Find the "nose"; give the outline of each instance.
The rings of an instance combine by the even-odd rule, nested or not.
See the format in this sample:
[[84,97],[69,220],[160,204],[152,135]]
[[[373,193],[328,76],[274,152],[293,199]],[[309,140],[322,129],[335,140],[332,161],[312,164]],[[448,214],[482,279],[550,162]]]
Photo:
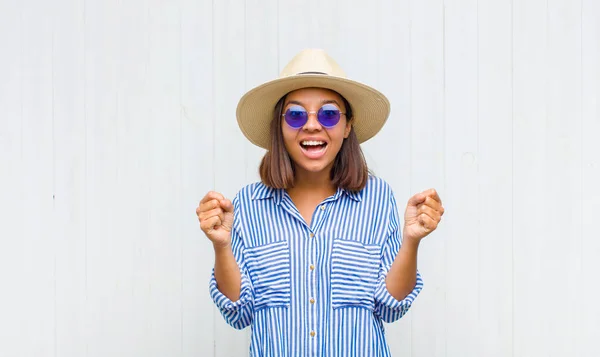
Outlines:
[[322,127],[317,118],[317,113],[315,112],[308,112],[308,118],[306,123],[303,128],[304,131],[314,132],[315,131],[319,131],[323,128]]

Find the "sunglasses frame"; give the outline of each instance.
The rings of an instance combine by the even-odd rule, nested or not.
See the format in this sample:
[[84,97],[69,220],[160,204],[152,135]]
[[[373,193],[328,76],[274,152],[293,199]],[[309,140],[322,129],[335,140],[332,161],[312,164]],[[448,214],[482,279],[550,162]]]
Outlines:
[[[306,125],[311,114],[315,114],[317,116],[317,120],[322,127],[329,129],[335,127],[339,122],[339,118],[335,125],[331,126],[326,126],[319,120],[318,116],[318,112],[324,107],[329,104],[333,105],[339,110],[340,118],[341,120],[341,115],[346,115],[346,113],[341,111],[342,110],[335,105],[336,104],[330,103],[326,103],[321,106],[318,111],[307,111],[304,107],[300,106],[302,105],[294,104],[303,108],[307,114],[307,119],[305,123],[301,126],[296,128],[290,125],[289,124],[286,119],[286,124],[291,128],[296,129],[300,129]],[[289,108],[283,112],[281,116],[285,119],[286,112],[290,109]]]

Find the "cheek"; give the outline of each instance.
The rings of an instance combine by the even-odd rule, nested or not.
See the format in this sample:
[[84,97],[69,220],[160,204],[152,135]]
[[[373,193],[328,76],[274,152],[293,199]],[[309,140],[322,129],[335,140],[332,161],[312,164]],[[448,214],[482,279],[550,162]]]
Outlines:
[[297,131],[293,130],[289,128],[283,127],[282,130],[282,135],[285,147],[289,150],[293,148],[295,146]]
[[336,130],[330,133],[330,137],[333,142],[335,142],[336,146],[341,146],[342,143],[346,136],[346,131],[344,127],[342,127],[338,129],[340,130]]

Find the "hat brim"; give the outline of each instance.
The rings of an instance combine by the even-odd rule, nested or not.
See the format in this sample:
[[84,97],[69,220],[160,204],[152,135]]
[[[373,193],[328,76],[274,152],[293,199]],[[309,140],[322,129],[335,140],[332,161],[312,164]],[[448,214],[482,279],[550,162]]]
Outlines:
[[360,144],[367,141],[380,131],[386,122],[390,112],[390,104],[386,96],[369,86],[359,82],[344,78],[318,74],[302,74],[276,79],[265,83],[250,90],[240,99],[236,111],[237,122],[242,132],[251,143],[268,150],[270,143],[270,124],[273,119],[273,112],[278,101],[284,96],[290,92],[298,89],[314,87],[329,89],[338,93],[350,103],[353,114],[353,128]]

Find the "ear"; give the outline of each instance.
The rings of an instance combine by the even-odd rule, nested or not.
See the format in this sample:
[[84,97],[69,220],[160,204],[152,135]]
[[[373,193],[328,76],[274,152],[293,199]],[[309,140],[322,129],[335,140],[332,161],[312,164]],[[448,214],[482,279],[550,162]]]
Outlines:
[[345,129],[344,135],[344,139],[347,139],[350,133],[352,128],[352,124],[351,121],[349,122],[347,122]]

